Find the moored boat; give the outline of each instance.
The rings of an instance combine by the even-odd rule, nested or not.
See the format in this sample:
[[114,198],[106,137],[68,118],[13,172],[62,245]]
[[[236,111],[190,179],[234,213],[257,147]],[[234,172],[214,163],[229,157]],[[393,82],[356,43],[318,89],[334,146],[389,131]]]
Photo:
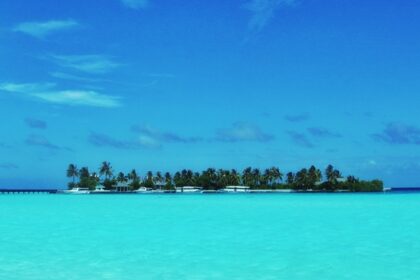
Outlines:
[[71,188],[73,189],[63,191],[63,193],[68,194],[88,194],[90,193],[89,189],[85,188]]
[[140,189],[133,191],[136,193],[153,193],[153,189],[152,188],[142,187],[138,188]]
[[221,192],[232,193],[243,193],[248,192],[250,191],[250,187],[246,186],[226,186],[225,188],[221,190]]
[[202,187],[192,186],[185,186],[181,187],[177,187],[175,188],[177,193],[201,193],[203,188]]

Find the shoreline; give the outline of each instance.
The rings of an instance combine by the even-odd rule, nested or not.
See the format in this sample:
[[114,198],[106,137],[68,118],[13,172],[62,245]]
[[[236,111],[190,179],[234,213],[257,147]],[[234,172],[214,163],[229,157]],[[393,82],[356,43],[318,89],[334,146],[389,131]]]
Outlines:
[[170,194],[175,195],[204,195],[208,194],[219,195],[227,195],[250,194],[342,194],[365,193],[420,193],[420,187],[407,188],[403,187],[399,188],[386,188],[382,191],[356,192],[345,190],[334,191],[314,190],[305,190],[307,191],[299,190],[287,189],[275,190],[267,189],[243,191],[231,192],[212,190],[204,190],[200,192],[194,192],[190,193],[186,192],[177,192],[174,190],[155,190],[146,192],[130,191],[89,191],[88,193],[78,194],[67,193],[62,189],[13,189],[9,188],[5,189],[0,189],[0,194],[44,194],[79,195],[129,195],[166,195]]

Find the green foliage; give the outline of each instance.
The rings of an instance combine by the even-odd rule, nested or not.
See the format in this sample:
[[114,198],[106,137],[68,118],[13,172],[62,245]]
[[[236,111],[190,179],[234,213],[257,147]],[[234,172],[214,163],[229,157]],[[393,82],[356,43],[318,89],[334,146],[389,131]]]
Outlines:
[[77,183],[71,182],[68,183],[68,188],[69,190],[74,188],[77,187]]
[[119,172],[116,180],[118,181],[116,182],[123,183],[128,181],[128,180],[126,176],[125,176],[123,172]]
[[110,162],[104,161],[101,166],[99,170],[99,174],[105,176],[105,180],[110,178],[113,174],[112,168]]
[[136,179],[132,180],[129,184],[130,188],[133,190],[138,190],[141,186],[140,180],[139,179]]
[[91,176],[87,177],[85,177],[81,178],[79,184],[77,185],[81,188],[88,188],[90,190],[95,190],[97,185],[99,182],[100,181],[96,178]]
[[79,176],[79,172],[76,165],[73,164],[69,164],[68,168],[66,173],[67,177],[72,178],[72,182],[68,184],[68,188],[71,189],[75,187],[76,185],[75,179]]
[[165,175],[165,190],[170,190],[174,189],[173,183],[172,181],[172,177],[170,173],[168,172],[166,172]]
[[144,187],[149,188],[153,188],[155,186],[153,178],[153,173],[152,171],[148,171],[145,179],[142,184]]
[[[323,178],[321,170],[312,165],[308,168],[304,168],[295,173],[291,172],[287,173],[285,177],[285,183],[282,183],[283,175],[278,168],[274,167],[261,170],[257,168],[247,167],[240,173],[234,169],[230,170],[209,168],[201,172],[194,172],[188,169],[176,172],[173,177],[169,172],[164,173],[156,172],[155,177],[152,171],[148,172],[142,181],[134,169],[126,175],[122,172],[118,173],[117,177],[112,177],[113,172],[110,163],[105,161],[102,164],[99,170],[99,174],[105,177],[102,183],[106,189],[110,190],[118,183],[123,183],[127,182],[131,189],[135,190],[142,186],[149,188],[162,187],[167,190],[175,189],[173,187],[192,186],[200,186],[207,190],[215,190],[223,188],[229,185],[243,185],[248,186],[252,189],[291,189],[299,191],[325,191],[330,192],[339,191],[362,192],[374,192],[383,190],[383,182],[378,180],[368,181],[361,181],[353,176],[349,176],[345,179],[341,177],[341,172],[330,165],[325,169],[325,181],[321,182]],[[82,167],[79,171],[75,164],[70,164],[66,172],[67,177],[74,179],[68,184],[69,188],[77,186],[85,188],[94,189],[99,182],[98,176],[94,173],[90,173],[88,167]],[[79,177],[79,183],[74,182],[76,177]]]
[[113,188],[113,186],[115,186],[117,182],[116,182],[115,178],[111,178],[113,179],[105,179],[102,183],[105,189],[108,190],[112,190]]
[[358,181],[348,181],[344,183],[343,184],[342,188],[344,188],[352,192],[378,192],[383,191],[383,182],[379,180],[366,181],[362,181],[356,180]]

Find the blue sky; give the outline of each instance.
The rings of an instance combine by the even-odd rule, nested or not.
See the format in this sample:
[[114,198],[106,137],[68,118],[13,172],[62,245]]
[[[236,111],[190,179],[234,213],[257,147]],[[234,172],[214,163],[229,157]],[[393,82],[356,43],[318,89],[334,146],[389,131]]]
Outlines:
[[420,186],[420,120],[418,116],[420,101],[420,39],[418,32],[420,25],[420,1],[383,1],[255,0],[233,1],[171,1],[153,0],[55,1],[6,0],[0,2],[0,187],[65,187],[65,169],[70,162],[96,169],[103,160],[109,160],[116,171],[128,171],[135,167],[141,174],[149,170],[173,171],[184,168],[199,170],[209,167],[234,168],[279,166],[284,173],[313,164],[323,169],[330,162],[345,174],[352,174],[365,179],[382,178],[388,186]]

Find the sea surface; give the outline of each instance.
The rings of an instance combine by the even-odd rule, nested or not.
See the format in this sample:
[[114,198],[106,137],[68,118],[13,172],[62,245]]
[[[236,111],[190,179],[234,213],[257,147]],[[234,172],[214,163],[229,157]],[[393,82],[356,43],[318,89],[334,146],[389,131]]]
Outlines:
[[0,195],[0,280],[94,279],[323,279],[420,279],[420,194],[295,194],[167,195]]

